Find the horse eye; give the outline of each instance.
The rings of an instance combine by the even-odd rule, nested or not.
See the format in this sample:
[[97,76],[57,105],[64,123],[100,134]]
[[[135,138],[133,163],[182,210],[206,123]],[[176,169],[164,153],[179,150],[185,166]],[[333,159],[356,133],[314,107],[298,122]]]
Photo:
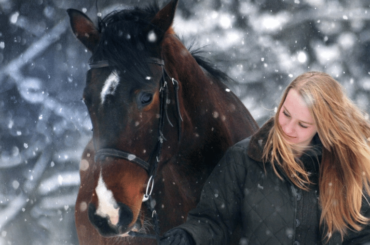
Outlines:
[[141,105],[144,106],[148,104],[152,101],[152,94],[144,92],[143,91],[140,95],[140,97],[139,97]]

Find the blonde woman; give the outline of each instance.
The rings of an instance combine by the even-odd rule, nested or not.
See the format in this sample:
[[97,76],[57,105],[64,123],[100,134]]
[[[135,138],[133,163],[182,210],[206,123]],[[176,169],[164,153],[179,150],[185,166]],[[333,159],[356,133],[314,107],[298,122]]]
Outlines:
[[240,222],[242,229],[242,238],[239,244],[330,244],[370,244],[370,130],[370,125],[367,119],[353,103],[348,99],[339,83],[327,74],[319,72],[308,72],[299,76],[286,88],[276,114],[255,134],[231,147],[210,176],[204,187],[199,204],[190,212],[186,223],[167,232],[161,240],[161,244],[228,244],[232,238],[235,226]]

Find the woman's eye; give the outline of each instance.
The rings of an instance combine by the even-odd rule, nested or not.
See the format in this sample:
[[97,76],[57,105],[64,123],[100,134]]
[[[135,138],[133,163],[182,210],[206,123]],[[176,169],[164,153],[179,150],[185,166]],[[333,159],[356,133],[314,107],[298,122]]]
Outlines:
[[288,117],[290,117],[288,113],[285,111],[283,111],[283,114]]
[[306,128],[308,127],[300,123],[299,125],[301,126],[299,127]]
[[144,106],[148,104],[152,101],[152,94],[144,92],[143,91],[140,95],[140,97],[139,97],[141,105]]

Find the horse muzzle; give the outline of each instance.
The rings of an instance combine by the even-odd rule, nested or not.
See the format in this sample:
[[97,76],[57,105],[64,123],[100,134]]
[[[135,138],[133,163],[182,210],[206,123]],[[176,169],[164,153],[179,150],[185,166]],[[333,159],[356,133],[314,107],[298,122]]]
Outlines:
[[133,219],[133,214],[130,208],[126,205],[122,203],[118,203],[118,223],[117,220],[112,221],[111,217],[107,216],[104,217],[98,214],[97,215],[97,210],[94,204],[90,203],[88,210],[88,216],[90,221],[99,232],[103,236],[107,237],[123,235],[131,230],[130,224],[132,223]]

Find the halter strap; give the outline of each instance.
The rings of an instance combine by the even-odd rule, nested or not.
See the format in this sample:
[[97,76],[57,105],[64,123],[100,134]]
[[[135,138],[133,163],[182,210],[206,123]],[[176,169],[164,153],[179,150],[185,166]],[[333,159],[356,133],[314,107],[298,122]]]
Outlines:
[[146,170],[148,174],[150,174],[149,171],[150,165],[149,163],[134,155],[120,150],[118,150],[111,148],[102,148],[104,149],[99,149],[96,153],[95,157],[95,161],[104,159],[104,158],[109,156],[110,157],[125,159],[131,162],[135,163]]
[[152,57],[148,58],[147,61],[149,63],[156,64],[160,66],[164,66],[165,65],[164,60],[158,58]]
[[99,68],[108,67],[109,65],[108,61],[106,60],[100,60],[102,61],[97,61],[89,64],[90,68],[92,69]]
[[[99,61],[93,62],[89,64],[89,65],[91,69],[100,68],[109,67],[110,65],[108,61],[109,60],[101,60]],[[160,66],[164,66],[164,60],[158,58],[152,57],[148,58],[145,60],[149,63],[156,64]]]

